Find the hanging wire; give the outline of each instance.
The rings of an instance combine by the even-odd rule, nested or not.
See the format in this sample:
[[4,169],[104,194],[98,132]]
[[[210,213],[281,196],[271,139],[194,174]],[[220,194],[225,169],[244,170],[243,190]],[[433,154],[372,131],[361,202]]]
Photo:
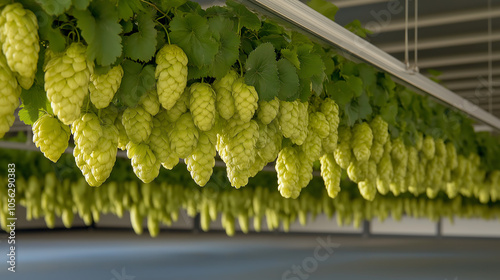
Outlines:
[[406,68],[406,70],[409,70],[410,66],[409,59],[409,55],[408,36],[408,32],[409,28],[408,23],[408,13],[409,7],[408,0],[405,0],[405,56],[404,61]]
[[492,27],[491,6],[491,0],[488,0],[488,9],[489,13],[488,18],[488,109],[489,113],[492,113],[493,109],[493,75],[492,66],[493,62],[492,45]]
[[418,0],[415,0],[414,22],[414,60],[413,71],[414,73],[418,73],[419,72],[418,63]]

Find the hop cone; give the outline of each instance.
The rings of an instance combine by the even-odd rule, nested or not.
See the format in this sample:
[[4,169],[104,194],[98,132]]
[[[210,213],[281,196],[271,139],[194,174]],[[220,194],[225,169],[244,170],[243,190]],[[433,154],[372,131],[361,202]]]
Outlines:
[[99,185],[94,185],[89,183],[89,185],[94,186],[98,186],[105,182],[110,175],[116,160],[118,137],[118,131],[114,125],[104,125],[102,131],[103,129],[103,134],[98,141],[99,145],[96,145],[95,149],[91,152],[87,161],[88,165],[91,169],[92,174],[98,184]]
[[82,152],[89,155],[97,144],[103,133],[99,118],[93,113],[85,113],[71,125],[71,129],[73,136],[75,144],[79,147]]
[[370,126],[372,130],[373,134],[373,140],[383,145],[386,143],[388,138],[389,138],[388,123],[383,120],[380,115],[378,115],[370,122]]
[[33,125],[33,141],[37,147],[39,147],[42,152],[45,156],[47,158],[56,163],[60,157],[64,152],[67,147],[70,136],[70,131],[69,127],[63,124],[56,118],[50,115],[46,114],[39,118]]
[[186,88],[185,90],[172,108],[166,111],[166,119],[167,121],[172,123],[178,120],[178,118],[188,110],[189,104],[189,88]]
[[435,143],[434,139],[430,136],[426,136],[423,140],[423,143],[422,150],[424,154],[428,160],[432,160],[434,158],[435,152]]
[[373,140],[373,134],[371,129],[369,125],[365,122],[355,125],[352,132],[352,143],[351,143],[354,155],[358,161],[368,161],[370,157]]
[[174,123],[172,128],[169,132],[170,145],[172,152],[181,158],[186,158],[193,152],[196,147],[198,141],[199,133],[195,125],[191,115],[188,111],[187,113],[185,113]]
[[91,73],[93,73],[93,63],[86,59],[86,47],[79,43],[72,43],[63,54],[52,54],[45,67],[45,89],[53,111],[64,124],[69,125],[80,116],[80,110],[87,95],[88,91]]
[[279,112],[279,104],[280,104],[279,100],[276,96],[275,98],[269,101],[264,101],[262,100],[258,102],[258,107],[257,116],[260,121],[265,124],[269,124],[270,123],[275,119]]
[[26,9],[19,3],[14,3],[4,7],[0,15],[0,41],[2,45],[2,50],[6,57],[8,65],[12,72],[17,74],[19,83],[23,88],[28,89],[32,86],[37,68],[39,52],[38,22],[34,13]]
[[190,86],[190,110],[192,114],[195,125],[202,131],[207,131],[211,129],[215,123],[216,112],[215,105],[215,92],[209,84],[203,83],[196,83]]
[[241,120],[247,122],[251,120],[258,106],[258,95],[254,87],[248,85],[244,83],[244,78],[240,78],[233,82],[232,89],[232,95],[234,99],[236,112]]
[[211,138],[206,132],[201,132],[199,137],[198,144],[196,148],[192,154],[186,158],[186,162],[187,168],[190,172],[193,179],[199,186],[204,186],[209,180],[212,174],[215,163],[216,148],[213,142],[215,139],[215,133]]
[[298,183],[299,179],[298,172],[299,174],[299,159],[298,155],[297,150],[292,147],[284,147],[280,152],[277,159],[276,164],[276,168],[278,179],[278,189],[283,197],[288,198],[296,198],[300,195],[301,188]]
[[155,156],[153,152],[150,148],[148,144],[142,143],[137,144],[133,142],[129,142],[127,146],[127,155],[131,162],[134,172],[139,179],[145,183],[148,183],[152,181],[158,176],[160,167],[160,162]]
[[188,60],[187,56],[181,48],[175,45],[170,45],[166,44],[157,53],[156,58],[157,68],[156,66],[155,76],[157,80],[157,87],[159,99],[160,102],[163,107],[168,110],[172,108],[183,92],[186,86],[188,70],[187,66]]
[[321,105],[321,111],[325,116],[327,120],[330,127],[328,136],[322,140],[323,148],[326,153],[333,153],[337,147],[338,137],[338,128],[340,119],[339,118],[339,108],[337,104],[331,98],[326,98]]
[[235,111],[235,106],[234,99],[232,93],[233,84],[238,78],[238,74],[234,70],[230,70],[223,78],[217,80],[213,83],[213,87],[216,93],[216,103],[218,112],[221,117],[228,120],[234,115]]
[[352,136],[350,127],[341,126],[338,131],[339,135],[339,142],[337,147],[334,152],[334,156],[336,161],[338,165],[342,167],[342,169],[347,169],[352,159],[351,144],[351,138]]
[[8,132],[13,123],[15,119],[14,114],[15,110],[19,105],[19,97],[21,93],[21,89],[18,85],[13,74],[9,68],[6,61],[4,56],[0,52],[0,85],[2,89],[0,92],[0,138],[2,138],[6,132]]
[[320,158],[321,168],[321,175],[324,181],[325,186],[329,197],[335,198],[340,191],[341,167],[336,163],[335,159],[331,153],[326,153]]
[[110,70],[104,74],[97,74],[95,73],[90,76],[91,83],[89,84],[90,96],[91,101],[97,109],[105,108],[109,105],[115,94],[120,86],[123,75],[123,69],[121,65],[117,65]]
[[122,123],[129,138],[132,142],[138,143],[146,141],[151,133],[152,127],[153,126],[152,119],[152,115],[147,112],[143,107],[139,106],[135,108],[128,108],[123,112],[122,119]]
[[147,92],[143,95],[140,101],[140,105],[151,115],[154,116],[158,113],[160,108],[160,104],[158,98],[157,90],[154,88]]

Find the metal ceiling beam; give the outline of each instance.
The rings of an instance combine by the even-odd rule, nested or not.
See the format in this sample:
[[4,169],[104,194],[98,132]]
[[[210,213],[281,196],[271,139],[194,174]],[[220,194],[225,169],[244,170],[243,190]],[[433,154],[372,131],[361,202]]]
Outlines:
[[336,0],[332,0],[334,1],[330,1],[334,4],[339,8],[343,8],[359,6],[365,5],[378,3],[383,2],[387,2],[390,0],[342,0],[340,1]]
[[[486,51],[482,53],[476,53],[466,54],[466,53],[458,55],[441,57],[435,57],[424,59],[419,59],[418,64],[419,68],[436,68],[448,66],[460,65],[477,63],[489,61],[490,57]],[[494,52],[490,58],[494,61],[500,60],[500,52]]]
[[[500,41],[500,32],[491,35],[487,34],[479,34],[475,33],[469,34],[463,34],[456,36],[451,36],[435,38],[421,39],[419,37],[418,44],[418,50],[434,49],[447,47],[468,45],[487,42],[491,40],[493,42]],[[405,51],[405,47],[404,43],[390,43],[388,44],[382,44],[376,45],[381,49],[389,53],[399,53]],[[414,49],[414,44],[410,44],[409,47],[410,51]]]
[[297,0],[248,0],[244,1],[240,0],[246,4],[265,12],[280,18],[334,46],[339,48],[368,63],[388,73],[419,91],[424,92],[447,104],[448,104],[493,127],[500,130],[500,120],[482,109],[456,94],[431,80],[421,74],[407,71],[405,65],[400,61],[366,41],[355,35],[341,26],[325,17]]
[[[493,18],[500,17],[500,8],[494,6],[491,11],[486,9],[469,10],[457,12],[436,14],[428,16],[423,16],[419,17],[418,23],[418,27],[422,28],[443,25],[456,23],[460,23],[479,20],[484,20],[489,18],[489,17]],[[377,30],[372,30],[378,33],[404,30],[405,26],[404,16],[403,18],[391,21],[385,24],[382,22],[377,26]],[[414,27],[414,23],[410,22],[408,27],[413,28]]]

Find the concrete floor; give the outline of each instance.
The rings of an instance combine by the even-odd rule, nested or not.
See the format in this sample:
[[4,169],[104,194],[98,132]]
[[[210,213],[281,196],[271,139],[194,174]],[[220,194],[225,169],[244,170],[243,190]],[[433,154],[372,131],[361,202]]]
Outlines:
[[162,232],[158,238],[152,239],[146,234],[137,237],[133,232],[116,230],[73,230],[71,231],[18,232],[16,237],[17,243],[17,273],[7,272],[6,256],[7,244],[5,235],[0,235],[0,279],[53,280],[120,280],[187,279],[206,280],[287,279],[292,280],[363,279],[468,280],[500,280],[500,239],[475,239],[393,238],[367,238],[329,235],[238,234],[231,239],[222,233],[182,233]]

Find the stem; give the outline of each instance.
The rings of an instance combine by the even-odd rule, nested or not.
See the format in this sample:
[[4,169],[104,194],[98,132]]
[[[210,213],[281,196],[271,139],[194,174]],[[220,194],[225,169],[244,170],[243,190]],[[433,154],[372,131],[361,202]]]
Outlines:
[[238,63],[240,67],[240,76],[243,77],[243,69],[240,59],[238,59]]
[[169,45],[171,44],[170,40],[169,33],[165,26],[157,20],[154,21],[161,26],[164,30],[166,34],[168,43]]
[[166,16],[166,14],[154,4],[148,1],[142,0],[140,0],[140,1],[149,5],[153,7],[162,14]]

